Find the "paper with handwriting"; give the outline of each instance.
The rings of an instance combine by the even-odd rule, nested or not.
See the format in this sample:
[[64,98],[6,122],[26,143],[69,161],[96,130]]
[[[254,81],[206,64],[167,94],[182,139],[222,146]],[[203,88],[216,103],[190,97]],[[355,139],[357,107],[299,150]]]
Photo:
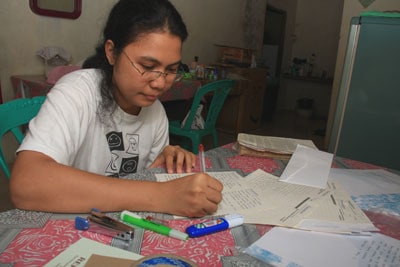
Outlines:
[[[328,188],[324,189],[309,186],[280,182],[278,177],[261,170],[258,170],[244,177],[241,176],[235,172],[210,172],[209,174],[223,183],[224,187],[222,194],[223,199],[216,214],[213,215],[223,215],[233,213],[239,213],[243,215],[246,223],[274,225],[332,232],[354,232],[375,231],[377,230],[363,212],[339,186],[330,181]],[[166,181],[188,175],[186,174],[156,174],[157,181]]]
[[274,266],[298,266],[317,267],[322,266],[326,267],[347,266],[400,266],[400,240],[395,239],[378,233],[374,233],[368,236],[363,236],[347,235],[324,233],[275,227],[245,250],[246,253]]

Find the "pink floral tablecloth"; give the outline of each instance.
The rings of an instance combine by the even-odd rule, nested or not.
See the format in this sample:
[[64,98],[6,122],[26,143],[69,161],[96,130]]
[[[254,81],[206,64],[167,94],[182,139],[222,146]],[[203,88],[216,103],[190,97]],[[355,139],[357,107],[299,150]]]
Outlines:
[[43,75],[16,75],[10,77],[14,92],[14,98],[28,97],[29,98],[36,96],[46,95],[49,91],[54,85],[46,82],[46,77]]
[[159,99],[161,102],[180,100],[188,100],[192,98],[198,89],[202,85],[201,81],[197,80],[182,80],[180,81],[174,82],[170,89],[165,92]]
[[[98,241],[105,244],[111,244],[111,237],[86,231],[79,231],[74,228],[74,220],[49,220],[43,228],[39,228],[23,229],[14,240],[0,256],[0,263],[5,263],[10,262],[14,263],[14,267],[23,266],[42,266],[48,262],[71,245],[83,237]],[[198,264],[198,266],[221,266],[220,256],[228,256],[234,254],[235,243],[229,231],[222,232],[194,239],[183,241],[165,236],[149,231],[145,231],[140,254],[144,256],[163,253],[175,254],[190,259]],[[169,222],[169,226],[182,231],[189,225],[201,221],[178,220],[174,220]]]
[[[14,263],[14,267],[23,266],[42,266],[82,237],[92,239],[107,244],[111,244],[111,238],[106,236],[86,231],[79,231],[74,228],[74,221],[70,219],[58,220],[51,219],[41,228],[24,228],[0,255],[0,263]],[[237,244],[231,231],[225,231],[210,235],[185,241],[178,240],[149,231],[145,231],[141,243],[140,254],[145,256],[163,253],[170,253],[184,257],[193,261],[199,266],[223,266],[221,258],[234,255]],[[279,174],[285,166],[285,162],[271,159],[240,156],[233,150],[233,144],[229,144],[206,152],[206,167],[211,170],[222,169],[240,169],[246,174],[260,168],[270,173]],[[381,232],[396,239],[400,239],[400,219],[383,214],[366,210],[366,214]],[[345,159],[335,159],[332,167],[341,167],[345,166],[355,168],[377,168],[379,167]],[[183,232],[187,226],[201,221],[201,218],[196,220],[172,220],[168,222],[169,226]],[[259,236],[270,230],[272,226],[258,225],[254,228]]]

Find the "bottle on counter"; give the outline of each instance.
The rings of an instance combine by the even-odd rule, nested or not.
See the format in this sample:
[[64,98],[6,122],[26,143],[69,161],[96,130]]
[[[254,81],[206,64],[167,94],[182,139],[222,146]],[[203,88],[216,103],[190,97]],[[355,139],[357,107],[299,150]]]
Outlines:
[[214,71],[213,75],[214,73],[214,78],[213,76],[214,80],[218,80],[219,76],[218,78],[218,68],[215,68]]
[[312,53],[311,57],[309,58],[308,67],[307,75],[310,77],[314,76],[313,75],[315,65],[316,55],[315,53]]
[[196,75],[198,63],[198,58],[199,60],[198,56],[195,56],[193,61],[191,62],[189,66],[189,70],[192,76],[192,78],[196,78],[197,75]]
[[195,56],[194,59],[190,64],[190,69],[193,70],[191,69],[195,70],[198,64],[198,58],[199,60],[198,56]]
[[255,55],[254,52],[251,57],[251,63],[250,68],[256,68],[257,66]]
[[195,74],[196,72],[196,78],[200,80],[204,79],[204,65],[198,64],[196,67]]

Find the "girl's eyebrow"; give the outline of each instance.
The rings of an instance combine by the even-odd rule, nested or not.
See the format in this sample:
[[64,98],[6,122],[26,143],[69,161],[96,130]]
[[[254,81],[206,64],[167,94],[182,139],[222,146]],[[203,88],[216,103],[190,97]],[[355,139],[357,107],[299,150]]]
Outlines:
[[[147,56],[138,57],[140,58],[140,59],[154,63],[156,65],[161,65],[161,62],[158,60],[152,57]],[[180,65],[182,61],[180,60],[174,63],[172,63],[166,66],[166,67],[170,67],[176,65]]]

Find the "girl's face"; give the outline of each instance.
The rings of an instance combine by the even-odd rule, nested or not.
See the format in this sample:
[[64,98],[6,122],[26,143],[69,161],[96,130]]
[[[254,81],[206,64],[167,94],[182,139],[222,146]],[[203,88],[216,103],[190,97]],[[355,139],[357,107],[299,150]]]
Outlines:
[[113,67],[113,80],[115,87],[114,97],[118,105],[126,112],[133,115],[138,115],[142,107],[148,106],[155,102],[158,97],[171,87],[175,79],[175,75],[161,75],[157,78],[152,74],[143,72],[153,71],[165,73],[173,73],[178,71],[179,64],[181,60],[181,53],[182,43],[179,37],[166,33],[150,33],[142,36],[134,42],[126,46],[120,55],[116,56],[113,49],[114,45],[112,41],[108,40],[105,47],[108,60]]

